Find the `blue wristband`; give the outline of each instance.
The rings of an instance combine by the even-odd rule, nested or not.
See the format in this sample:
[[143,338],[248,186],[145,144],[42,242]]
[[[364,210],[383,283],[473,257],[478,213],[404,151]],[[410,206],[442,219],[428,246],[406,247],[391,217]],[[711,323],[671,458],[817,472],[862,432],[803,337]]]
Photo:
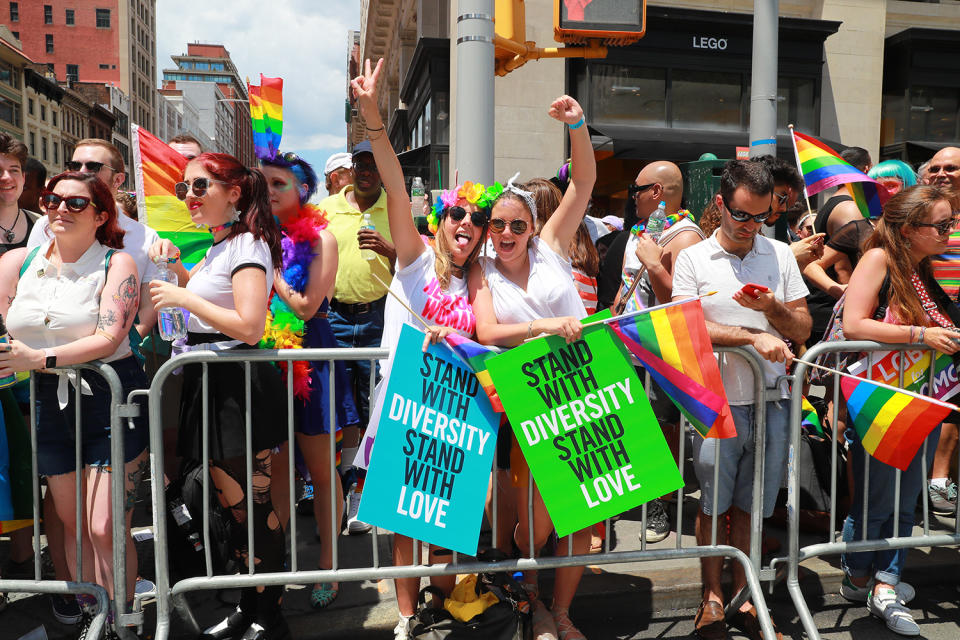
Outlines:
[[583,117],[581,117],[581,119],[576,123],[572,125],[568,125],[569,129],[571,130],[575,130],[583,126],[585,121]]

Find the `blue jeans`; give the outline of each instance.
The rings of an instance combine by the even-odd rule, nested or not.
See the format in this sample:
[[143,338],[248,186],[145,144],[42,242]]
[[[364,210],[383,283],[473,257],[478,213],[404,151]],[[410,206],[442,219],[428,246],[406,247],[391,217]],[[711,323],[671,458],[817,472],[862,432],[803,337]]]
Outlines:
[[[866,526],[866,540],[874,540],[893,537],[895,478],[897,469],[871,457],[869,463],[868,511]],[[877,581],[895,585],[899,582],[907,549],[882,549],[874,551],[842,554],[841,561],[844,571],[851,577],[865,577],[873,574]],[[866,453],[854,429],[848,428],[845,433],[853,466],[854,494],[849,513],[844,523],[842,538],[845,542],[862,540],[865,466],[864,457]],[[922,447],[901,477],[899,508],[898,535],[902,537],[911,536],[914,523],[914,512],[920,495],[926,484],[926,479],[929,469],[922,466]],[[939,425],[926,437],[928,466],[932,462],[941,431]]]
[[[384,306],[382,301],[373,303],[374,308],[364,314],[343,314],[331,308],[328,313],[328,319],[339,346],[343,348],[355,348],[362,347],[375,348],[379,347],[383,330],[384,318]],[[347,376],[350,383],[362,427],[366,426],[369,420],[370,382],[370,360],[361,361],[345,361]]]

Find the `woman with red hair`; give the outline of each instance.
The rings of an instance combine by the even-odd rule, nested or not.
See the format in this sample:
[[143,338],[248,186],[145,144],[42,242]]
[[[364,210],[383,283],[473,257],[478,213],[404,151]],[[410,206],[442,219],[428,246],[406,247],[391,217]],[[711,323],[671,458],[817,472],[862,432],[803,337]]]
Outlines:
[[[33,250],[22,248],[9,251],[0,258],[0,282],[4,291],[0,298],[0,309],[12,340],[0,345],[0,379],[18,371],[36,371],[37,472],[46,477],[52,505],[64,529],[63,544],[71,580],[101,583],[113,598],[112,532],[114,515],[111,511],[110,488],[114,467],[110,449],[112,396],[108,384],[100,374],[84,371],[78,379],[51,369],[98,360],[108,363],[121,379],[124,399],[129,391],[147,386],[144,374],[133,355],[128,337],[139,304],[138,270],[132,258],[121,250],[124,233],[118,225],[116,205],[107,186],[92,173],[63,173],[53,178],[39,200],[47,215],[52,238]],[[137,484],[148,470],[146,420],[136,417],[133,429],[123,428],[124,452],[123,478],[126,495],[126,596],[132,602],[137,565],[135,549],[129,536],[131,511]],[[83,505],[82,531],[76,532],[75,473],[82,472]],[[75,443],[75,402],[70,383],[82,385],[80,441]],[[88,624],[94,603],[92,596],[78,596]],[[83,575],[76,575],[78,534],[83,540]],[[75,468],[75,446],[79,446],[83,470]]]
[[[213,235],[213,244],[203,259],[188,272],[179,260],[179,252],[169,240],[160,240],[149,250],[152,258],[166,260],[177,275],[180,286],[158,281],[151,282],[151,298],[156,308],[179,307],[188,312],[186,350],[236,351],[256,348],[263,335],[276,266],[281,263],[281,233],[271,211],[265,176],[226,154],[204,153],[187,163],[182,181],[176,185],[176,195],[185,202],[194,224],[207,227]],[[210,472],[221,505],[230,511],[238,526],[232,527],[232,550],[241,563],[253,562],[259,573],[282,572],[285,547],[282,526],[271,500],[271,452],[286,441],[287,425],[286,389],[279,370],[268,361],[249,362],[253,513],[247,513],[246,471],[247,363],[235,361],[213,364],[208,380],[209,432],[207,443],[211,463]],[[290,636],[281,612],[282,585],[242,588],[238,609],[200,636],[206,640],[223,640],[242,637],[247,640],[281,640]],[[183,366],[183,390],[177,453],[186,460],[203,460],[204,385],[200,363]],[[248,558],[247,522],[252,521],[255,558]]]

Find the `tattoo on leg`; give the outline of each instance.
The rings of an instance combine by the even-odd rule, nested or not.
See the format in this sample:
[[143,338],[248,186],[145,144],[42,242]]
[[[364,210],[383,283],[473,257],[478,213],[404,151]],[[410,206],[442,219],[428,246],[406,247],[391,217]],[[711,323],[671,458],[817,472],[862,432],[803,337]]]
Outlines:
[[117,292],[113,297],[114,302],[118,305],[122,314],[124,327],[135,313],[139,303],[139,294],[137,288],[137,281],[135,275],[130,275],[120,283]]
[[129,511],[133,509],[135,502],[136,493],[139,486],[143,479],[149,471],[149,465],[147,459],[145,458],[138,463],[136,468],[127,473],[127,482],[129,485],[126,492],[125,511]]

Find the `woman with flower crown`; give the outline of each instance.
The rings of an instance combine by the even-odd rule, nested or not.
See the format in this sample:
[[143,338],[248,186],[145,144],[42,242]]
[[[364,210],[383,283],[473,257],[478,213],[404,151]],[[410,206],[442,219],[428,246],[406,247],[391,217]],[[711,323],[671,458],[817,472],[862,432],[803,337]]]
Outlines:
[[[375,160],[386,192],[390,230],[397,254],[396,273],[386,305],[381,346],[395,347],[404,323],[419,326],[419,322],[404,306],[408,307],[433,326],[428,329],[428,340],[438,341],[452,331],[469,338],[475,334],[476,321],[469,301],[466,277],[484,242],[491,203],[502,189],[498,184],[486,189],[483,185],[467,183],[444,192],[428,217],[435,239],[433,246],[428,246],[420,236],[411,215],[411,206],[400,164],[387,136],[378,110],[376,86],[382,67],[381,59],[373,70],[367,59],[363,74],[354,79],[351,84],[367,129]],[[395,579],[400,619],[395,630],[395,639],[406,640],[419,591],[419,578]],[[403,535],[394,534],[393,558],[395,566],[413,564],[415,541]],[[453,588],[455,576],[432,578],[432,583],[448,593]],[[381,399],[392,363],[381,362],[382,381],[374,394]],[[436,548],[430,557],[441,557]],[[379,412],[375,409],[371,413],[374,420]]]
[[[260,347],[268,348],[334,348],[338,345],[327,318],[329,301],[333,294],[338,264],[337,240],[327,229],[326,215],[308,202],[317,189],[318,178],[311,165],[291,152],[260,159],[261,170],[266,178],[272,212],[279,222],[282,235],[283,265],[276,269],[266,328]],[[337,396],[334,405],[330,406],[329,361],[295,361],[293,374],[296,445],[305,463],[314,487],[313,507],[321,548],[320,569],[332,569],[333,527],[339,530],[344,503],[342,485],[338,476],[332,474],[330,446],[337,447],[336,458],[339,462],[340,429],[360,423],[343,362],[334,363],[334,389]],[[279,481],[272,484],[274,504],[285,526],[290,514],[288,471],[289,452],[285,448],[274,456],[273,469]],[[331,605],[339,593],[339,582],[323,582],[313,586],[310,605],[318,609]],[[330,431],[331,417],[336,426],[333,439]],[[331,504],[331,481],[336,497]]]
[[[568,188],[555,212],[536,235],[537,207],[532,194],[514,185],[515,175],[493,205],[489,225],[496,257],[485,257],[472,266],[468,279],[471,299],[477,323],[477,335],[480,343],[510,347],[519,345],[526,339],[545,334],[562,336],[570,343],[580,338],[581,320],[587,314],[573,279],[568,250],[585,213],[596,177],[596,166],[592,147],[580,104],[565,94],[554,101],[548,111],[550,117],[568,125],[570,131],[572,175]],[[532,536],[534,549],[542,548],[554,527],[538,490],[534,485],[533,523],[529,522],[527,503],[527,469],[515,441],[511,467],[518,488],[516,502],[519,521],[515,537],[519,549],[528,549]],[[582,566],[557,568],[551,611],[561,640],[584,640],[584,636],[571,622],[567,612],[582,575]],[[588,528],[573,534],[573,553],[588,553],[591,536]],[[536,575],[529,571],[524,575],[530,592],[537,594]],[[537,599],[534,610],[534,625],[544,610]],[[567,549],[567,541],[560,540],[558,549]]]

